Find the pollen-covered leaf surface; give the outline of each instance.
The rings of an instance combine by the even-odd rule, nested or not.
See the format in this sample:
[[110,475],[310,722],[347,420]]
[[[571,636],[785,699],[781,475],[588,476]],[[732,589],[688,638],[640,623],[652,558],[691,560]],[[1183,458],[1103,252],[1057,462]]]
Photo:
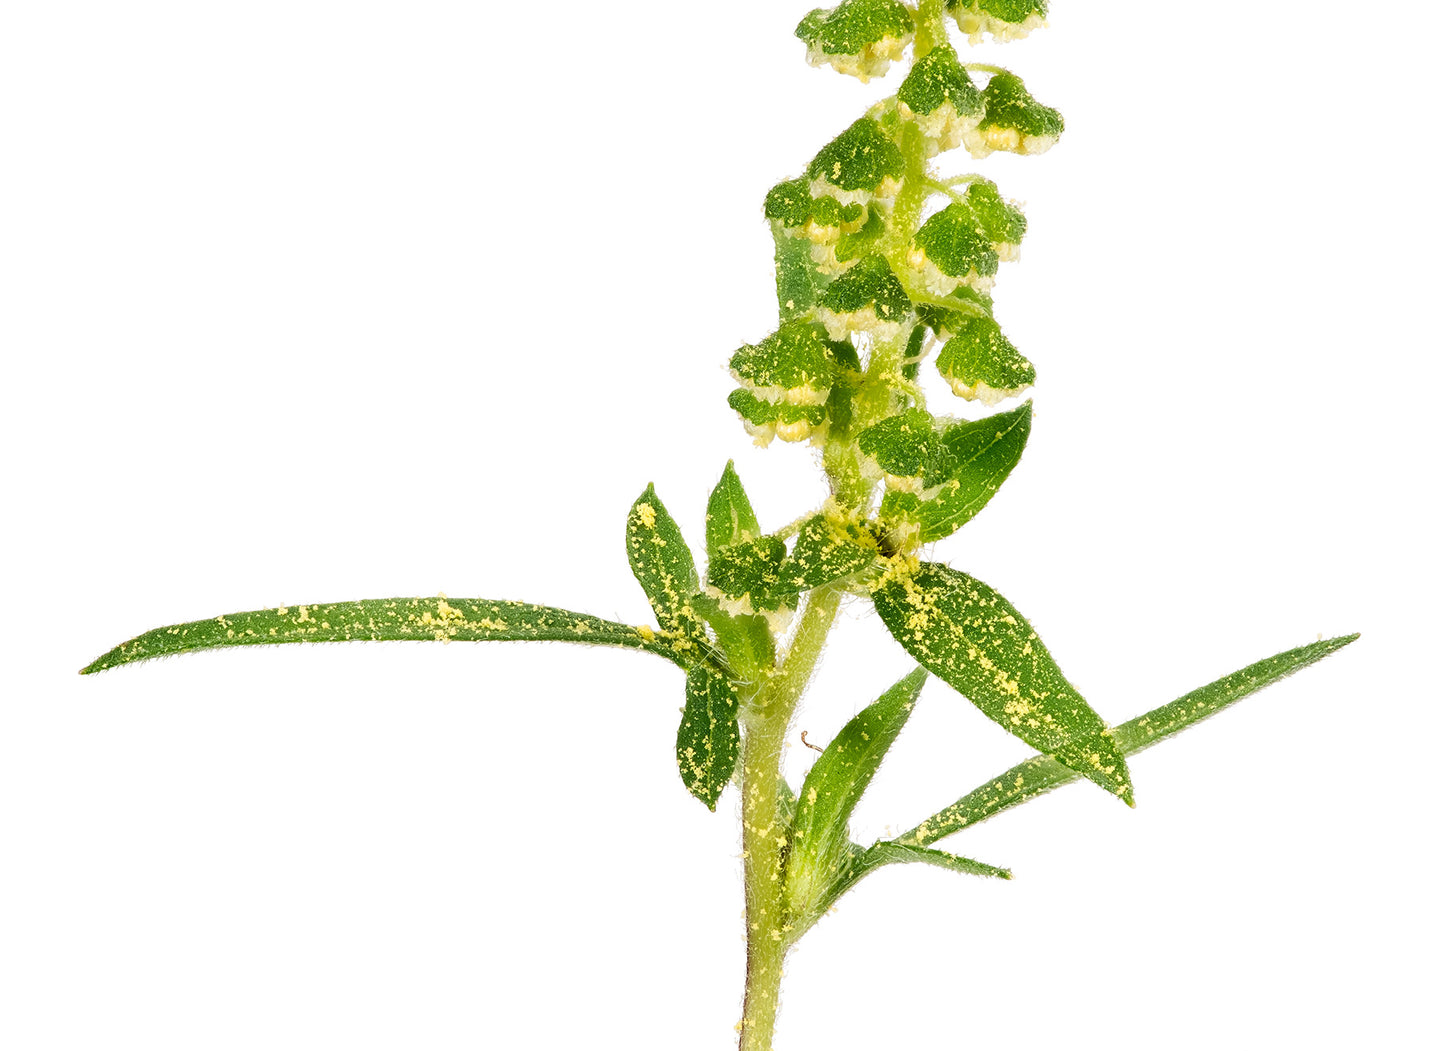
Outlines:
[[940,564],[922,563],[911,571],[907,563],[883,578],[872,599],[887,629],[917,662],[963,694],[985,714],[1014,735],[1131,804],[1133,792],[1124,758],[1105,723],[1066,679],[1028,622],[1001,594],[972,576]]
[[653,609],[663,636],[682,662],[697,662],[708,645],[703,621],[691,602],[699,591],[699,579],[694,560],[674,519],[668,513],[650,484],[630,509],[627,521],[626,542],[629,563]]
[[336,603],[287,606],[230,614],[205,620],[156,628],[116,647],[81,670],[87,674],[142,660],[202,650],[252,645],[362,641],[563,641],[644,649],[687,666],[673,646],[649,627],[636,627],[562,609],[518,602],[438,597],[430,598],[389,598]]
[[712,811],[735,769],[739,752],[738,701],[735,691],[725,676],[705,665],[698,665],[689,672],[686,683],[686,700],[676,740],[676,753],[679,772],[688,790]]
[[[1113,729],[1114,739],[1125,756],[1136,754],[1212,716],[1248,696],[1291,675],[1350,644],[1360,636],[1352,635],[1324,640],[1276,654],[1223,677]],[[896,843],[927,845],[1079,778],[1079,774],[1047,755],[1036,755],[985,783],[897,838]]]

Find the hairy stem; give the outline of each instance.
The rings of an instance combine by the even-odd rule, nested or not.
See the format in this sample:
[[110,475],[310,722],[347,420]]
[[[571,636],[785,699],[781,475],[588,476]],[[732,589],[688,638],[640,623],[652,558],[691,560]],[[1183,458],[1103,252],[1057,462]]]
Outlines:
[[944,23],[944,0],[919,0],[916,27],[913,60],[921,58],[936,46],[947,42],[947,35]]
[[814,670],[842,600],[843,592],[827,586],[811,592],[788,653],[758,699],[759,703],[745,723],[742,750],[743,837],[747,938],[747,972],[739,1051],[770,1051],[784,957],[787,951],[789,927],[783,894],[784,862],[788,830],[777,809],[783,748],[795,708]]

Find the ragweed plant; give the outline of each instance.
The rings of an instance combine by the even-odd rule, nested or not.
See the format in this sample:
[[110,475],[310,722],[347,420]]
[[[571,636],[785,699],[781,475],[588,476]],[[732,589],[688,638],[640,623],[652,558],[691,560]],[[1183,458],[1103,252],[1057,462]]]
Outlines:
[[[1070,781],[1081,778],[1132,805],[1128,757],[1346,645],[1353,636],[1322,641],[1267,658],[1121,725],[1109,727],[1068,681],[1022,613],[989,584],[923,554],[977,516],[1010,475],[1029,438],[1034,368],[995,319],[991,292],[1002,263],[1016,261],[1027,226],[1022,211],[983,175],[937,173],[932,164],[945,155],[1042,154],[1059,141],[1064,119],[1004,68],[964,62],[948,37],[952,21],[966,39],[1018,40],[1044,24],[1044,0],[847,0],[807,15],[797,28],[809,61],[867,81],[912,55],[897,88],[819,149],[798,173],[769,189],[762,205],[774,242],[779,325],[729,359],[737,386],[728,401],[756,443],[808,443],[818,450],[831,495],[779,530],[764,531],[731,463],[707,499],[703,574],[671,514],[650,485],[633,504],[626,520],[626,555],[657,619],[642,627],[523,602],[435,597],[284,606],[156,629],[121,645],[83,669],[87,673],[158,656],[227,646],[363,640],[548,640],[634,648],[672,661],[685,675],[675,760],[685,789],[713,811],[730,784],[740,789],[748,964],[739,1045],[746,1051],[770,1048],[785,955],[850,888],[882,866],[916,862],[989,878],[1009,878],[1008,870],[938,849],[939,840]],[[910,715],[930,673],[1038,753],[892,838],[858,844],[848,832],[851,814]],[[918,666],[847,723],[796,787],[781,776],[783,750],[802,697],[843,602],[865,603]],[[964,404],[1018,403],[979,418],[956,418],[931,411],[921,381],[931,367]]]

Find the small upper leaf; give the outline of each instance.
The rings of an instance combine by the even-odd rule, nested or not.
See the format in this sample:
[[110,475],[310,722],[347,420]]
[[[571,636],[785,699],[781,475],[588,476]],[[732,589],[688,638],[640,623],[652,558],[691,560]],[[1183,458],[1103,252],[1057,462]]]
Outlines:
[[738,698],[726,677],[705,665],[698,665],[689,672],[686,684],[686,702],[677,736],[676,752],[679,771],[687,790],[713,811],[722,791],[732,777],[739,753]]
[[713,559],[719,549],[762,534],[754,511],[733,462],[729,460],[719,481],[710,495],[706,515],[706,546],[709,560]]
[[699,578],[693,558],[676,523],[650,485],[631,507],[627,522],[627,553],[632,570],[647,596],[667,640],[680,657],[691,662],[700,660],[707,643],[703,621],[691,602],[699,591]]
[[[921,503],[914,513],[921,527],[919,538],[924,544],[946,537],[973,518],[993,497],[1019,461],[1031,430],[1032,402],[1027,402],[1017,409],[978,420],[957,424],[944,431],[945,462],[934,466],[947,478],[932,498]],[[925,479],[925,484],[933,484],[935,479]]]
[[1108,727],[1064,676],[1024,617],[997,591],[969,575],[940,564],[923,563],[913,569],[906,563],[883,578],[873,596],[880,618],[906,651],[928,670],[958,690],[988,716],[1016,736],[1132,804],[1132,788],[1124,758]]

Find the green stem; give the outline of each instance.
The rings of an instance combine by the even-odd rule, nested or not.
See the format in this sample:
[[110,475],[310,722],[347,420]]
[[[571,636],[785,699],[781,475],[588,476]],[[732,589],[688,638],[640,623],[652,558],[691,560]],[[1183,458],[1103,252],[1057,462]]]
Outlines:
[[742,749],[743,834],[747,940],[747,973],[739,1045],[740,1051],[770,1051],[789,930],[783,894],[784,863],[787,829],[778,809],[783,747],[796,705],[812,675],[840,605],[843,592],[825,585],[810,594],[788,653],[759,697],[760,702],[745,722]]
[[921,58],[936,46],[947,42],[947,32],[944,23],[944,0],[919,0],[914,47],[914,60]]

